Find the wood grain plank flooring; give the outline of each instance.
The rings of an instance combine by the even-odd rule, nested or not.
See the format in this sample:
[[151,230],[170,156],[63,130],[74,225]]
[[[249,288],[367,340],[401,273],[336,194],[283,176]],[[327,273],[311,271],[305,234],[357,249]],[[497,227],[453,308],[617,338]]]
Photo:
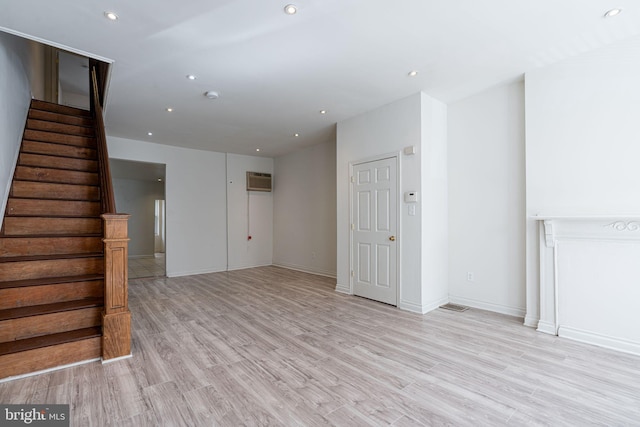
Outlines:
[[335,280],[274,267],[259,268],[186,277],[137,279],[130,282],[130,307],[132,314],[132,358],[105,365],[94,363],[0,384],[0,403],[70,403],[72,425],[95,426],[319,426],[530,425],[597,425],[640,426],[640,357],[549,336],[523,326],[520,319],[474,309],[459,313],[438,309],[426,315],[408,313],[383,304],[334,292]]

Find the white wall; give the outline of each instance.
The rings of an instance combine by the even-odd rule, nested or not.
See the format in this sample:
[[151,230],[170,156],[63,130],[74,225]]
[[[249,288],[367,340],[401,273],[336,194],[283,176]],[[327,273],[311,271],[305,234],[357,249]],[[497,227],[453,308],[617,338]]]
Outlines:
[[422,93],[421,98],[421,144],[419,153],[421,161],[421,204],[422,238],[421,242],[422,288],[422,312],[432,310],[449,301],[448,266],[449,261],[448,246],[448,194],[447,133],[448,109],[446,105]]
[[12,35],[0,32],[0,183],[0,218],[4,218],[4,214],[14,169],[21,141],[31,97],[30,86],[30,75],[33,74],[30,42]]
[[[449,294],[452,302],[522,317],[525,313],[525,174],[524,84],[519,82],[494,88],[455,103],[448,107],[449,245]],[[474,281],[467,281],[467,272],[473,273]]]
[[[227,182],[228,236],[228,268],[231,270],[272,264],[273,258],[273,192],[246,191],[246,175],[247,171],[273,174],[274,160],[269,158],[232,154],[227,154]],[[278,177],[272,174],[272,183],[274,187],[278,185]],[[247,240],[250,234],[252,240]]]
[[325,143],[314,145],[275,159],[275,175],[277,179],[277,185],[274,190],[274,239],[273,260],[275,265],[335,277],[336,273],[336,145],[334,140]]
[[116,205],[119,212],[131,214],[128,224],[128,235],[130,239],[128,247],[128,253],[130,257],[153,257],[155,252],[155,200],[164,200],[164,183],[131,179],[118,179],[114,178],[113,182]]
[[[526,161],[527,197],[526,216],[540,214],[555,215],[640,213],[640,199],[637,195],[640,181],[640,170],[638,166],[640,125],[637,114],[640,110],[640,37],[635,37],[525,74],[527,136]],[[538,230],[535,221],[527,219],[527,316],[535,320],[538,316]]]
[[225,154],[206,151],[188,149],[114,137],[107,137],[110,157],[119,159],[166,164],[166,234],[167,238],[166,257],[166,270],[169,277],[227,270],[227,251]]
[[[528,216],[538,214],[555,215],[640,213],[640,197],[637,197],[640,180],[640,166],[638,168],[640,124],[638,117],[640,106],[640,37],[634,37],[526,74],[525,80],[526,96],[526,212]],[[538,318],[538,228],[533,220],[527,220],[527,317],[533,320]],[[615,295],[620,299],[625,295]]]
[[[337,290],[351,294],[349,241],[350,229],[349,206],[349,167],[351,163],[389,154],[397,154],[400,159],[400,195],[407,191],[417,191],[422,195],[417,206],[417,215],[409,217],[406,204],[401,201],[401,214],[399,219],[400,267],[400,295],[398,306],[404,309],[419,312],[425,312],[443,302],[447,302],[446,285],[446,243],[437,260],[427,258],[423,252],[423,220],[444,217],[444,223],[434,236],[425,236],[425,241],[432,239],[440,243],[446,242],[446,187],[436,190],[429,184],[426,195],[421,193],[423,185],[427,185],[430,177],[446,183],[446,176],[442,177],[442,170],[446,171],[446,151],[442,148],[446,141],[446,105],[422,93],[418,93],[409,97],[337,124],[336,168],[337,190]],[[418,152],[414,155],[405,155],[400,152],[407,146],[415,146]],[[439,161],[441,169],[428,169],[426,177],[422,175],[424,167],[430,168]],[[430,196],[436,196],[436,200],[426,200]],[[428,280],[444,280],[434,284]],[[426,205],[428,213],[422,213]],[[428,254],[434,255],[428,246]]]

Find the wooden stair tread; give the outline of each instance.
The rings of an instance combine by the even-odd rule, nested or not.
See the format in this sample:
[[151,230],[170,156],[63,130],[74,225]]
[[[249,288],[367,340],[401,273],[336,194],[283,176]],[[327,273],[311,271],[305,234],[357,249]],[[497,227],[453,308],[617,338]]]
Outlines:
[[63,133],[29,129],[25,129],[24,134],[24,139],[27,139],[37,141],[50,142],[69,145],[93,148],[96,148],[96,138],[92,136],[85,136],[71,135]]
[[47,154],[31,153],[26,153],[21,151],[18,158],[18,165],[24,166],[39,167],[64,170],[69,170],[89,172],[98,172],[98,162],[94,159],[85,159]]
[[100,326],[82,329],[30,338],[10,342],[0,343],[0,356],[15,353],[66,343],[78,341],[91,338],[99,337],[102,335]]
[[70,259],[88,258],[103,257],[103,252],[88,252],[90,253],[70,254],[58,254],[40,255],[26,256],[4,257],[0,257],[0,263],[14,262],[35,261],[49,260]]
[[40,167],[17,165],[14,179],[26,181],[43,182],[72,184],[89,185],[99,185],[99,177],[97,172],[91,172],[79,171]]
[[48,111],[60,114],[70,115],[74,116],[91,117],[91,113],[90,111],[78,108],[66,106],[54,103],[41,100],[33,99],[31,104],[31,108],[38,110]]
[[73,234],[65,233],[67,234],[48,234],[40,233],[38,234],[34,234],[12,235],[6,235],[0,234],[0,239],[20,239],[24,238],[28,239],[47,238],[94,238],[96,237],[101,238],[103,234],[95,233]]
[[76,124],[62,123],[55,121],[43,120],[35,118],[28,118],[26,127],[27,129],[49,131],[63,133],[71,135],[90,136],[95,136],[95,129],[91,126],[80,125]]
[[0,289],[8,289],[13,288],[37,286],[52,285],[64,283],[84,282],[86,281],[103,280],[104,276],[102,275],[78,275],[76,276],[69,276],[46,278],[29,279],[10,281],[0,282]]
[[99,186],[93,185],[70,184],[62,183],[52,183],[14,179],[10,192],[11,197],[38,199],[47,199],[83,201],[100,201],[100,195]]
[[58,123],[92,127],[94,126],[94,121],[93,117],[84,115],[80,116],[66,114],[53,112],[39,109],[31,108],[29,111],[28,118],[53,122]]
[[100,202],[96,201],[75,200],[53,199],[34,199],[15,197],[9,197],[7,203],[5,216],[56,217],[99,217],[101,213],[101,207]]
[[24,139],[22,144],[21,153],[46,154],[61,157],[77,158],[93,160],[97,160],[97,149],[86,147],[81,147],[51,142],[35,141]]
[[0,310],[0,322],[7,320],[49,314],[102,306],[103,302],[103,298],[87,298],[87,299],[68,301],[49,304],[45,304],[33,306],[13,308],[10,309]]

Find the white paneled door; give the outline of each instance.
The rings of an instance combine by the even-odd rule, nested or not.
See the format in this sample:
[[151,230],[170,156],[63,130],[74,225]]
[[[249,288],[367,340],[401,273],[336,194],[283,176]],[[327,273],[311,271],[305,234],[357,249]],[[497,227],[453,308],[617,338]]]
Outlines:
[[397,171],[396,158],[389,158],[355,165],[353,169],[353,180],[352,221],[353,237],[352,241],[354,294],[397,306]]

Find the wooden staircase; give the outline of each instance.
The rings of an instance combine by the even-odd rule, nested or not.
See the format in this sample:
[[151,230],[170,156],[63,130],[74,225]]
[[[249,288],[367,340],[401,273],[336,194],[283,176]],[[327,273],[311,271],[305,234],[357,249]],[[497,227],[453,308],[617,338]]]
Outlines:
[[40,101],[33,100],[30,109],[0,235],[0,379],[81,361],[102,357],[102,331],[105,279],[105,269],[100,179],[94,120],[90,112]]

